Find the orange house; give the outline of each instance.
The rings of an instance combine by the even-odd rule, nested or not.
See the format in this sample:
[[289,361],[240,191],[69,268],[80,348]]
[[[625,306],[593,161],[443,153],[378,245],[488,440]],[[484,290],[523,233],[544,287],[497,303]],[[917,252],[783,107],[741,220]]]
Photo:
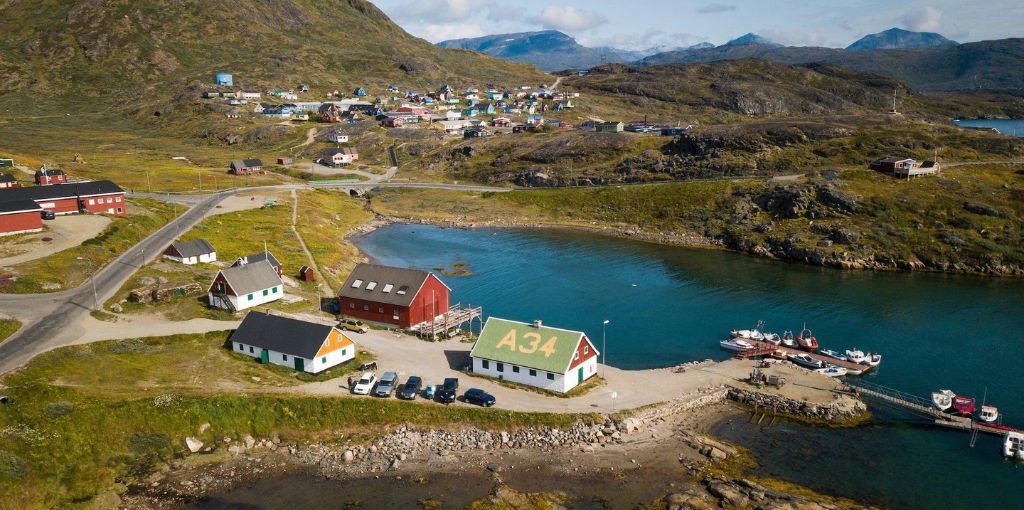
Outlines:
[[315,374],[341,364],[354,358],[356,347],[353,341],[338,329],[330,325],[305,321],[263,312],[253,311],[248,314],[230,338],[231,351],[257,358],[263,364],[271,363],[287,367],[299,371]]

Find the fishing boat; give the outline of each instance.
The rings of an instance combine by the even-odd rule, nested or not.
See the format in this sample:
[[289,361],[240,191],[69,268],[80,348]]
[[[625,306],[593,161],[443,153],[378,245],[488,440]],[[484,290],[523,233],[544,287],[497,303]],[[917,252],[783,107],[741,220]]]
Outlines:
[[796,365],[814,370],[826,368],[827,363],[813,358],[806,354],[801,353],[799,354],[792,354],[788,356],[788,359]]
[[785,331],[782,336],[781,342],[783,346],[791,348],[798,348],[798,345],[791,331]]
[[991,406],[983,405],[980,410],[978,417],[979,420],[986,423],[994,423],[998,420],[999,414],[997,407]]
[[871,367],[876,367],[881,364],[882,357],[880,354],[868,352],[865,357],[866,358],[863,362],[859,363]]
[[933,406],[937,409],[944,412],[948,410],[952,407],[953,399],[956,395],[950,390],[939,390],[931,394]]
[[976,400],[972,397],[962,396],[958,395],[953,398],[952,406],[954,414],[958,414],[961,416],[971,416],[974,414],[976,407]]
[[862,351],[856,348],[845,350],[845,354],[848,361],[859,364],[864,364],[868,359],[866,354]]
[[755,345],[749,341],[739,338],[733,338],[720,341],[720,345],[722,349],[733,352],[742,352],[755,349]]
[[841,361],[847,361],[847,357],[840,353],[836,351],[829,349],[819,351],[819,354]]
[[814,352],[818,350],[819,346],[818,342],[809,329],[805,325],[797,339],[797,343],[799,348],[810,352]]
[[820,373],[826,375],[830,377],[840,377],[844,376],[848,374],[848,370],[845,368],[831,365],[825,368],[816,369],[815,372]]
[[1008,432],[1004,440],[1004,456],[1013,459],[1024,460],[1024,433],[1012,431]]

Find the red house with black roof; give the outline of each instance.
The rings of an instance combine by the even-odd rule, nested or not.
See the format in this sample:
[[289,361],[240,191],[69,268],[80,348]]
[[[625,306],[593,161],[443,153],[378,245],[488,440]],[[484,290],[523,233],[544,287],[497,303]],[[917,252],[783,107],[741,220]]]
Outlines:
[[34,201],[41,209],[52,212],[57,215],[68,214],[75,214],[83,212],[121,216],[127,216],[127,207],[124,190],[109,180],[72,183],[0,189],[0,202],[27,200]]
[[48,169],[43,165],[35,174],[35,184],[41,186],[67,183],[67,176],[63,170],[55,169]]
[[338,293],[340,314],[375,322],[394,325],[405,329],[429,321],[449,311],[451,289],[432,273],[417,270],[362,263],[357,265]]
[[42,210],[38,204],[31,200],[25,199],[17,199],[19,200],[4,201],[0,202],[0,235],[11,235],[15,234],[41,231],[43,227],[41,215]]

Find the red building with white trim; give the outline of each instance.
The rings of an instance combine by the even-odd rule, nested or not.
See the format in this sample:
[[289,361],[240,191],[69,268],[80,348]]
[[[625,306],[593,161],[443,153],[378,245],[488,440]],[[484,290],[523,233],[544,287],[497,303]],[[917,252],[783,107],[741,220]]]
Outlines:
[[67,176],[63,170],[55,169],[47,169],[43,165],[35,174],[35,184],[40,186],[60,184],[64,184],[67,183]]
[[41,215],[42,209],[32,200],[21,199],[16,200],[0,202],[0,235],[11,235],[15,234],[41,231],[43,227]]
[[127,205],[125,199],[125,191],[110,180],[74,183],[0,189],[0,202],[6,202],[22,200],[31,200],[44,210],[50,211],[58,215],[86,212],[100,214],[108,214],[122,217],[127,215]]
[[392,267],[364,263],[357,265],[338,292],[340,314],[375,322],[394,325],[405,329],[429,321],[449,311],[451,289],[432,273],[417,270]]

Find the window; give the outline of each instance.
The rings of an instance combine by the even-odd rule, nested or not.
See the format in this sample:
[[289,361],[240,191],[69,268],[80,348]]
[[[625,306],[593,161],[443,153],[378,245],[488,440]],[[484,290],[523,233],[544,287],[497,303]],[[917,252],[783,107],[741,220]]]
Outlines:
[[532,369],[529,370],[529,374],[531,377],[535,377],[537,374],[536,370]]
[[378,309],[378,313],[384,313],[384,309],[383,307],[379,307]]
[[589,346],[584,345],[583,354],[585,355],[589,354]]
[[346,356],[347,354],[347,349],[342,349],[341,354],[342,356]]
[[503,372],[504,370],[504,364],[502,363],[497,363],[496,368],[498,372]]
[[88,200],[89,205],[93,205],[95,204],[95,200],[93,199],[89,199],[89,202]]
[[352,284],[352,288],[359,288],[362,286],[363,282],[363,281],[359,279],[355,279]]
[[547,373],[547,379],[550,380],[554,380],[554,374],[552,373]]
[[288,355],[284,354],[282,356],[282,360],[284,361],[288,361]]
[[354,309],[355,307],[355,303],[353,302],[348,303],[350,304],[350,309]]
[[489,360],[482,360],[482,368],[485,369],[489,369]]
[[579,353],[578,351],[574,353],[574,360],[579,360]]
[[248,300],[251,301],[254,299],[254,294],[248,294],[247,297]]
[[252,353],[254,353],[254,349],[251,345],[249,348],[249,352]]
[[269,292],[269,289],[264,289],[262,292],[263,296],[268,296]]
[[515,373],[519,373],[520,371],[520,367],[518,366],[513,365],[512,367],[512,371]]
[[371,291],[375,289],[377,285],[377,282],[373,281],[370,281],[366,286],[366,290]]
[[113,203],[113,199],[110,197],[109,196],[106,200],[106,203],[111,204],[109,203]]
[[240,342],[238,345],[237,343],[237,348],[239,351],[243,351],[244,349],[243,345]]
[[400,287],[396,293],[399,295],[405,295],[410,287],[404,285]]
[[325,355],[323,358],[322,356],[322,360],[321,360],[323,364],[326,364],[327,363],[327,359]]
[[278,294],[279,289],[278,287],[274,287],[272,290],[272,292],[276,294],[277,292]]
[[381,291],[384,293],[390,293],[393,288],[393,285],[391,284],[385,284]]
[[115,196],[115,201],[119,203],[122,201],[122,197],[118,196],[116,198]]
[[119,207],[118,206],[117,211],[118,213],[122,213],[123,211],[123,209]]
[[369,310],[369,306],[367,305],[363,305],[363,309],[364,311],[368,311]]

